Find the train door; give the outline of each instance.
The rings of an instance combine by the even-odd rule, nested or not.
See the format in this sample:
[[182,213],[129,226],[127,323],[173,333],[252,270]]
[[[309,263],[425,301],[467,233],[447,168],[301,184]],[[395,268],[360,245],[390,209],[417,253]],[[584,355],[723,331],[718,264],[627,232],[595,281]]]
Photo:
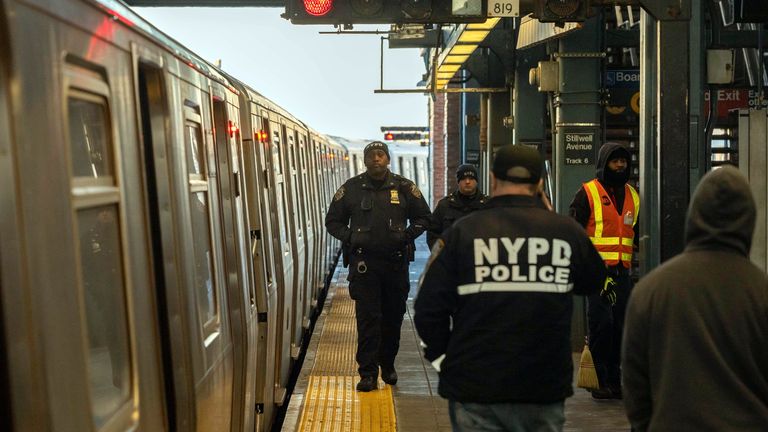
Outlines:
[[276,343],[277,350],[275,354],[276,364],[275,403],[280,406],[284,401],[289,377],[291,360],[290,353],[291,329],[294,277],[294,265],[292,247],[290,236],[293,229],[288,206],[289,199],[285,177],[286,169],[283,164],[283,155],[285,143],[284,137],[276,117],[270,120],[270,129],[272,133],[270,137],[270,160],[269,171],[272,175],[274,188],[271,202],[274,207],[273,221],[275,240],[275,250],[279,252],[278,284],[277,289],[278,297],[276,314],[280,329]]
[[[249,349],[249,332],[255,332],[255,328],[249,328],[252,309],[249,263],[244,252],[248,250],[244,231],[243,210],[240,182],[240,170],[238,114],[237,107],[232,105],[228,98],[230,94],[223,86],[211,85],[210,92],[213,126],[214,150],[219,174],[219,190],[220,194],[219,211],[223,233],[222,237],[224,248],[225,276],[222,294],[226,295],[232,343],[232,382],[221,386],[222,390],[231,385],[232,430],[242,430],[246,420],[252,417],[253,410],[252,405],[246,408],[244,398],[247,390],[252,388],[251,378],[247,378],[247,368]],[[225,350],[224,358],[229,358],[229,354]]]
[[[329,202],[331,182],[331,173],[328,166],[329,153],[326,144],[320,141],[319,164],[321,171],[323,198],[323,204],[324,214],[327,214],[330,202]],[[325,277],[331,276],[330,261],[332,237],[327,234],[323,252],[325,265]]]
[[[114,78],[113,85],[119,85],[119,74],[99,74],[103,66],[85,65],[81,58],[70,56],[62,67],[64,99],[64,157],[50,159],[63,162],[69,179],[64,182],[70,189],[69,212],[51,215],[56,206],[42,193],[34,193],[45,207],[44,217],[56,220],[56,229],[71,234],[74,248],[67,250],[67,242],[57,242],[51,237],[42,250],[29,252],[55,260],[50,254],[74,257],[75,290],[67,293],[72,286],[64,279],[51,282],[59,293],[47,299],[66,312],[67,297],[77,299],[79,312],[69,323],[45,326],[54,333],[65,328],[79,328],[81,337],[65,339],[79,357],[85,347],[85,389],[72,385],[64,388],[52,387],[49,397],[60,398],[80,394],[90,406],[90,426],[84,430],[125,429],[132,428],[150,430],[164,427],[161,375],[158,350],[159,345],[152,321],[144,318],[153,314],[151,282],[152,266],[148,252],[140,153],[135,143],[133,113],[121,111],[125,106],[115,100],[107,75]],[[64,351],[60,345],[46,355],[46,361],[55,362],[54,374],[80,378],[78,367],[55,357]],[[59,413],[71,419],[78,419],[78,412]],[[37,172],[50,181],[49,172]],[[34,221],[26,221],[38,228]]]
[[191,430],[194,423],[194,384],[190,374],[183,372],[192,369],[186,341],[190,338],[186,325],[187,317],[180,279],[181,270],[177,264],[180,258],[176,254],[173,215],[171,172],[169,165],[167,120],[169,107],[162,65],[163,57],[148,50],[134,47],[135,65],[137,76],[138,115],[143,155],[143,173],[146,191],[146,218],[149,224],[150,238],[149,258],[154,264],[153,280],[162,357],[168,424],[170,430]]
[[315,257],[313,248],[314,244],[316,231],[315,222],[316,209],[314,207],[314,197],[308,173],[308,169],[306,156],[307,144],[306,146],[307,135],[303,132],[296,132],[295,147],[297,159],[297,165],[298,177],[302,192],[299,201],[301,208],[302,223],[305,228],[305,244],[304,260],[306,264],[304,273],[305,277],[305,281],[303,285],[303,310],[301,314],[301,324],[302,332],[309,327],[309,315],[313,298],[312,294],[315,281],[314,277]]
[[17,195],[20,191],[15,160],[16,147],[11,126],[12,99],[10,93],[8,76],[11,69],[11,58],[10,42],[6,36],[5,9],[0,8],[0,381],[7,384],[0,387],[0,431],[44,429],[46,405],[41,385],[30,385],[34,382],[43,383],[38,371],[32,368],[32,335],[34,328],[24,324],[30,321],[28,315],[29,307],[27,297],[29,290],[28,282],[24,282],[21,250],[19,204]]
[[318,298],[319,289],[323,288],[325,266],[323,248],[325,243],[325,239],[328,235],[324,225],[325,215],[325,211],[323,203],[325,198],[322,188],[322,173],[318,161],[319,149],[314,135],[310,135],[308,142],[308,159],[311,173],[310,177],[314,188],[314,200],[316,211],[316,220],[317,226],[314,257],[315,265],[315,277],[319,285],[316,290],[314,298]]
[[256,298],[258,326],[257,356],[256,363],[255,403],[257,415],[255,430],[261,432],[270,427],[273,414],[276,373],[277,346],[278,334],[281,330],[277,310],[278,303],[277,280],[281,259],[275,252],[279,234],[274,233],[278,228],[272,222],[275,210],[270,185],[270,148],[271,134],[268,119],[258,116],[258,106],[251,104],[250,114],[252,127],[255,131],[253,145],[245,147],[249,154],[245,157],[247,189],[255,192],[248,195],[248,210],[251,245],[251,254],[256,276]]
[[305,269],[305,245],[303,215],[299,197],[303,196],[297,173],[296,160],[296,132],[284,124],[281,125],[283,149],[283,162],[286,169],[285,178],[287,194],[287,214],[290,219],[292,229],[289,233],[290,240],[292,245],[292,255],[294,264],[292,301],[291,308],[291,338],[290,343],[291,355],[293,359],[297,358],[300,350],[302,331],[301,323],[304,299],[303,292],[306,278]]
[[[224,173],[220,172],[213,135],[213,129],[210,96],[198,87],[185,80],[179,80],[179,123],[175,130],[181,133],[179,141],[179,157],[186,182],[185,187],[179,197],[180,201],[184,261],[188,268],[185,272],[189,289],[187,293],[187,310],[191,318],[188,323],[193,340],[191,344],[192,370],[195,381],[196,430],[222,430],[230,428],[232,387],[232,364],[231,337],[228,311],[226,250],[221,213],[221,190]],[[203,80],[200,76],[190,76],[191,81]]]

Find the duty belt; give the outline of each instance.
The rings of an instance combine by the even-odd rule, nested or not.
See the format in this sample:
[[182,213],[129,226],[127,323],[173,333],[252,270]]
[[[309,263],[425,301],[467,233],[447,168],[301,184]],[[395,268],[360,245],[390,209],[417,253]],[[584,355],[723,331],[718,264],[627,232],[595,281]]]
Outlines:
[[352,253],[357,256],[361,256],[366,257],[383,259],[390,260],[402,260],[405,256],[405,252],[401,250],[396,251],[388,254],[386,253],[372,253],[360,247],[353,250]]

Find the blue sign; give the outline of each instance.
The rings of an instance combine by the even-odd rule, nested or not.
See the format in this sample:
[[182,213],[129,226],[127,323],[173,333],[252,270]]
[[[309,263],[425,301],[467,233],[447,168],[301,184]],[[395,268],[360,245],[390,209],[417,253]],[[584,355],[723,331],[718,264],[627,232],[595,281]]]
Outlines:
[[622,88],[635,89],[639,90],[640,84],[640,73],[639,69],[627,69],[625,70],[610,70],[606,71],[605,87],[610,88]]

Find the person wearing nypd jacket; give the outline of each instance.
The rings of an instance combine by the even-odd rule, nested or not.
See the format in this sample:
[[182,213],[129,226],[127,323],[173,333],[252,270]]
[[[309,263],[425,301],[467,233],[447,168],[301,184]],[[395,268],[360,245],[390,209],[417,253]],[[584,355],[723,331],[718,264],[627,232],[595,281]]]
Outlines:
[[439,372],[439,394],[449,400],[449,412],[454,432],[512,430],[561,431],[564,423],[564,400],[572,395],[573,366],[570,341],[573,294],[588,295],[598,290],[606,276],[605,265],[582,228],[572,219],[547,210],[534,198],[541,187],[542,158],[535,149],[518,145],[500,147],[492,165],[491,198],[485,207],[459,220],[438,239],[423,275],[415,305],[415,325],[424,346],[424,355]]
[[638,192],[627,183],[632,166],[629,152],[619,144],[609,142],[600,147],[596,167],[596,178],[583,184],[572,200],[569,211],[571,216],[584,227],[604,261],[615,284],[613,288],[614,294],[609,296],[596,294],[588,298],[588,341],[601,388],[591,391],[594,399],[622,399],[622,392],[620,378],[620,354],[626,306],[632,287],[630,271],[634,246],[636,242],[640,202]]
[[412,181],[389,171],[388,166],[390,160],[387,144],[376,141],[364,147],[364,161],[367,171],[346,181],[334,195],[324,222],[329,233],[342,241],[349,263],[349,294],[355,302],[358,339],[356,358],[361,379],[356,387],[358,391],[376,390],[379,366],[385,383],[395,385],[398,379],[394,365],[396,355],[399,349],[400,331],[410,287],[409,262],[415,239],[422,234],[429,224],[430,210],[420,191]]
[[457,176],[458,188],[453,192],[439,201],[432,214],[432,222],[427,234],[427,244],[431,250],[435,242],[440,235],[458,219],[484,206],[488,198],[485,194],[478,190],[478,176],[476,166],[469,164],[459,165],[456,174]]

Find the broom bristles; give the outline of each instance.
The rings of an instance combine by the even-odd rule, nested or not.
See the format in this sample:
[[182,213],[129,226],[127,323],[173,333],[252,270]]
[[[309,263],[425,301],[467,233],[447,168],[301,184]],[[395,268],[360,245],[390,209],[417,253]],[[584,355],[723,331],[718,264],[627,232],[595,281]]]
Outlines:
[[586,344],[581,355],[579,368],[577,375],[577,386],[581,388],[589,389],[599,389],[599,383],[594,364],[591,353],[587,345]]

